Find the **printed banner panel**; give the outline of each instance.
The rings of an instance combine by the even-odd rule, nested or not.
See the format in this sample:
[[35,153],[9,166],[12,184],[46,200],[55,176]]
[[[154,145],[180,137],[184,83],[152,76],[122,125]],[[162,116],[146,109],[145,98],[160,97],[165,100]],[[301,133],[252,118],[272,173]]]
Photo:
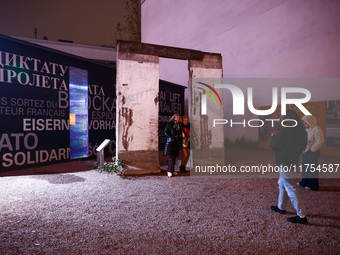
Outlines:
[[[106,152],[113,156],[115,149],[115,69],[87,62],[84,60],[8,37],[0,36],[0,172],[26,168],[66,161],[72,158],[96,156],[95,148],[106,139],[112,140]],[[70,148],[77,148],[74,155]]]

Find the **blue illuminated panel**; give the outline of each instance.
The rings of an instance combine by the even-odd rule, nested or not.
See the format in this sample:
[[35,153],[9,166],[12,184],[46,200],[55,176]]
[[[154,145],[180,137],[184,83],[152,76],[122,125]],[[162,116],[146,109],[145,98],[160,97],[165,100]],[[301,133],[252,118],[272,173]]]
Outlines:
[[88,74],[87,70],[70,67],[69,72],[69,82],[70,80],[69,89],[70,111],[70,159],[88,157]]

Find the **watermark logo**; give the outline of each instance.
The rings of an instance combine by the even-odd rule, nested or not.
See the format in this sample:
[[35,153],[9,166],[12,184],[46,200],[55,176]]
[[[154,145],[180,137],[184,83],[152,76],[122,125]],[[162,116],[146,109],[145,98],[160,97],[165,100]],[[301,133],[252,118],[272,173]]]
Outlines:
[[[307,102],[311,99],[311,95],[310,91],[304,88],[294,87],[283,87],[280,89],[281,95],[280,94],[281,104],[281,115],[286,115],[287,105],[294,105],[305,115],[311,115],[311,113],[302,105]],[[205,86],[215,93],[219,100],[222,106],[223,104],[221,98],[215,89],[223,88],[221,89],[227,89],[231,92],[233,100],[233,115],[244,115],[245,111],[244,109],[245,101],[245,97],[243,91],[238,87],[234,85],[230,84],[214,84],[214,87],[205,83],[197,82],[197,83]],[[247,103],[249,111],[255,115],[263,116],[272,114],[276,111],[278,104],[278,100],[279,96],[277,87],[272,87],[272,104],[270,108],[265,110],[260,110],[255,108],[253,102],[253,88],[248,86],[247,91]],[[201,101],[201,115],[207,115],[207,96],[203,93]],[[288,98],[289,93],[301,94],[305,97],[299,98]],[[207,90],[200,87],[195,87],[202,90],[211,96],[216,106],[217,105],[216,101],[211,92]]]
[[[219,100],[219,101],[222,107],[223,105],[222,101],[219,95],[215,89],[211,86],[205,83],[201,82],[197,82],[197,83],[207,87],[208,88],[215,93],[215,94]],[[202,97],[202,115],[207,115],[206,114],[207,110],[207,103],[206,94],[203,94]],[[211,92],[205,89],[200,87],[195,87],[202,90],[208,94],[213,100],[216,106],[217,106],[216,100],[215,99]],[[204,114],[203,113],[204,111]]]

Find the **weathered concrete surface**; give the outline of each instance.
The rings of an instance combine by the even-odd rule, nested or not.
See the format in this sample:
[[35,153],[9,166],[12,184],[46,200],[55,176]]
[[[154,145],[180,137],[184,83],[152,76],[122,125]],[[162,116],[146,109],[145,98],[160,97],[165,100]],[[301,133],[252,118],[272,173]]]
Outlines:
[[187,59],[196,60],[202,60],[204,55],[205,54],[201,51],[188,49],[173,47],[164,46],[160,45],[141,43],[126,41],[119,41],[119,52],[122,53],[137,54],[141,54],[151,56],[155,56],[167,58],[187,60]]
[[116,86],[117,104],[116,152],[118,158],[128,165],[133,166],[127,169],[127,173],[131,174],[141,169],[132,167],[138,165],[138,162],[143,162],[147,169],[148,173],[160,172],[158,156],[153,158],[150,153],[156,155],[154,152],[158,150],[158,112],[159,76],[158,57],[124,52],[120,53],[118,43],[117,50],[117,82]]
[[[213,120],[223,118],[223,108],[220,104],[216,106],[210,97],[207,98],[207,115],[201,115],[202,99],[204,93],[206,97],[206,93],[198,89],[194,89],[197,81],[201,81],[205,83],[212,81],[216,82],[220,79],[222,81],[223,74],[222,63],[222,56],[219,54],[213,54],[205,53],[204,57],[202,61],[190,60],[188,68],[191,81],[190,96],[189,112],[191,113],[191,123],[198,140],[198,147],[192,152],[200,156],[194,156],[194,159],[199,157],[204,160],[211,159],[212,155],[218,160],[222,160],[219,164],[224,164],[224,129],[223,125],[219,125],[213,128]],[[222,100],[223,98],[222,89],[216,89]],[[208,85],[213,86],[213,83]],[[215,163],[217,163],[215,159]]]

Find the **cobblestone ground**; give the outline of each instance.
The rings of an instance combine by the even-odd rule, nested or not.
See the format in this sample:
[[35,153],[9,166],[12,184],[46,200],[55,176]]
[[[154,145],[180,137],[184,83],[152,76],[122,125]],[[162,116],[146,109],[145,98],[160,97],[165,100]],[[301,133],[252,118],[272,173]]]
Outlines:
[[[156,175],[123,177],[91,170],[94,161],[73,161],[68,163],[4,174],[0,178],[0,254],[233,254],[340,254],[340,181],[336,179],[320,179],[320,191],[315,192],[297,187],[307,207],[309,224],[305,225],[293,224],[286,221],[286,217],[295,215],[290,203],[285,216],[270,211],[270,206],[276,204],[278,194],[277,179],[249,178],[198,178],[190,177],[188,172],[169,179],[164,172]],[[254,156],[252,162],[267,160],[273,156],[271,152],[251,150],[244,152]],[[235,157],[230,160],[235,163],[242,159]],[[325,160],[339,161],[339,158],[333,157]],[[238,156],[240,151],[234,151]]]

